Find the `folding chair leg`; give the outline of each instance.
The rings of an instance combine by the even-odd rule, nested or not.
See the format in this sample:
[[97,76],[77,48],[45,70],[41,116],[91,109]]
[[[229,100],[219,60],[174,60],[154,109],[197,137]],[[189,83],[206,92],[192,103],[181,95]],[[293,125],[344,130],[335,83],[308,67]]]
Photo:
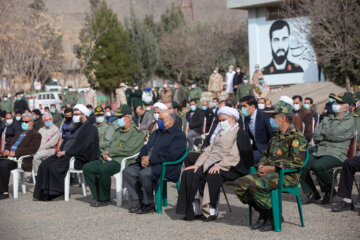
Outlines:
[[159,214],[163,213],[162,212],[162,204],[163,188],[162,190],[163,186],[163,182],[159,180],[159,185],[157,190],[155,194],[156,206],[156,212]]
[[302,227],[305,227],[303,219],[302,207],[301,202],[300,194],[298,194],[296,195],[297,201],[298,209],[300,217],[300,219]]
[[279,191],[276,189],[270,192],[272,204],[272,211],[273,215],[274,227],[275,232],[281,232],[281,220],[279,204]]
[[11,172],[13,175],[13,193],[14,199],[17,199],[18,197],[18,187],[19,177],[19,173],[17,169],[13,170]]
[[68,171],[65,178],[64,185],[64,197],[65,201],[69,201],[69,197],[70,185],[70,171]]
[[116,196],[117,206],[121,206],[122,204],[122,182],[120,178],[120,173],[115,174],[114,176],[116,180]]
[[84,175],[81,173],[80,172],[81,184],[83,193],[83,197],[84,196],[88,195],[86,193],[86,187]]
[[32,168],[32,176],[34,187],[36,184],[36,179],[34,170]]
[[167,195],[167,181],[164,181],[163,184],[163,190],[162,188],[163,192],[162,197],[163,206],[166,207],[168,206]]
[[249,204],[249,226],[251,229],[252,223],[252,208]]
[[232,212],[231,207],[229,201],[227,197],[227,195],[224,188],[223,183],[221,186],[225,199],[227,203],[228,208],[230,213]]
[[22,193],[25,194],[26,194],[26,190],[25,177],[25,173],[24,172],[20,172],[21,182]]

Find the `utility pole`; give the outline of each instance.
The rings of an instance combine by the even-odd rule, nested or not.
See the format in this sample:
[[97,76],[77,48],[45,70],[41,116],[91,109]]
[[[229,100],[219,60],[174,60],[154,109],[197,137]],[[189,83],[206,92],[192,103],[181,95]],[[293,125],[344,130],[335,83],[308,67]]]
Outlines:
[[180,6],[181,10],[182,11],[186,22],[188,23],[194,21],[194,12],[192,0],[181,0]]

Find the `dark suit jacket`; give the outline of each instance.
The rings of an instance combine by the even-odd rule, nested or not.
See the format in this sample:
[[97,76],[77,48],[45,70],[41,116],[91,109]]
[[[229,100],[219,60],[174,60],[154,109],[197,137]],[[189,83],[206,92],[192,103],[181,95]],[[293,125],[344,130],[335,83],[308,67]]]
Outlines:
[[206,119],[206,128],[205,132],[208,132],[209,131],[215,115],[214,114],[212,110],[213,109],[209,109],[209,107],[205,112],[203,109]]
[[195,111],[193,116],[191,120],[190,117],[190,115],[191,111],[187,112],[186,114],[186,118],[189,123],[189,129],[191,129],[198,133],[199,135],[200,133],[201,135],[203,126],[204,120],[205,115],[202,109],[197,108]]
[[[6,144],[5,143],[5,148],[12,146],[9,144],[13,141],[12,140],[17,133],[21,131],[21,127],[19,122],[14,119],[13,118],[13,123],[9,126],[7,128],[5,136],[5,140]],[[3,132],[5,128],[5,121],[3,121],[2,129],[1,131]]]
[[[31,155],[35,154],[38,150],[41,144],[41,134],[36,131],[37,130],[31,129],[28,133],[22,140],[18,146],[15,152],[15,157],[18,158],[25,155]],[[24,159],[22,166],[23,170],[26,171],[31,171],[32,167],[32,158],[26,158],[28,159]],[[10,151],[11,147],[16,141],[19,137],[22,132],[20,130],[14,137],[9,145],[6,146],[6,150]]]
[[250,116],[245,118],[245,127],[246,131],[251,139],[253,140],[253,149],[256,149],[262,152],[266,150],[269,141],[272,134],[273,130],[270,124],[270,122],[269,115],[265,114],[263,110],[258,109],[257,112],[255,123],[255,136],[252,135],[249,126],[251,119],[250,121]]

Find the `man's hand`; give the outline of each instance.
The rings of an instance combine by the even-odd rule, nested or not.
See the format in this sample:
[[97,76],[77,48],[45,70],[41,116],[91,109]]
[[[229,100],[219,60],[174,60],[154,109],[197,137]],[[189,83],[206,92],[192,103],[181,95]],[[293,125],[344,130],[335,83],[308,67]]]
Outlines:
[[9,152],[10,154],[9,150],[5,150],[2,155],[5,157],[9,156]]
[[194,173],[198,170],[199,166],[195,165],[187,167],[183,170],[185,171],[188,170],[192,170],[193,168],[194,172]]
[[60,157],[65,155],[65,151],[60,151],[57,153],[57,157]]
[[104,160],[104,161],[108,161],[109,155],[107,154],[103,154],[102,156]]
[[268,173],[275,172],[275,167],[273,166],[267,166],[259,165],[258,170],[258,172],[260,176],[264,176],[268,174]]
[[220,171],[220,168],[216,166],[214,166],[209,170],[209,174],[214,174],[218,173],[219,175]]
[[15,151],[11,151],[10,153],[9,151],[9,156],[11,157],[15,157]]
[[149,162],[150,156],[142,156],[141,159],[141,165],[143,168],[147,168],[149,166]]

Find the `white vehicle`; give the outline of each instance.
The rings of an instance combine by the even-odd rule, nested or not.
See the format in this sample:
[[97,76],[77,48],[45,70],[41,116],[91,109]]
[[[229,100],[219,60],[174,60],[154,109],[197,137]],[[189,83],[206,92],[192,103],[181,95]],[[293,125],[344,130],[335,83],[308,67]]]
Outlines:
[[45,86],[45,91],[61,91],[62,88],[57,79],[52,79],[51,82],[46,83]]
[[60,92],[43,92],[45,93],[41,93],[37,94],[36,98],[29,100],[29,104],[32,108],[33,109],[38,109],[42,112],[44,112],[44,108],[47,107],[51,108],[50,107],[51,104],[55,104],[58,111],[61,111],[61,106],[63,105],[62,100],[62,93]]

